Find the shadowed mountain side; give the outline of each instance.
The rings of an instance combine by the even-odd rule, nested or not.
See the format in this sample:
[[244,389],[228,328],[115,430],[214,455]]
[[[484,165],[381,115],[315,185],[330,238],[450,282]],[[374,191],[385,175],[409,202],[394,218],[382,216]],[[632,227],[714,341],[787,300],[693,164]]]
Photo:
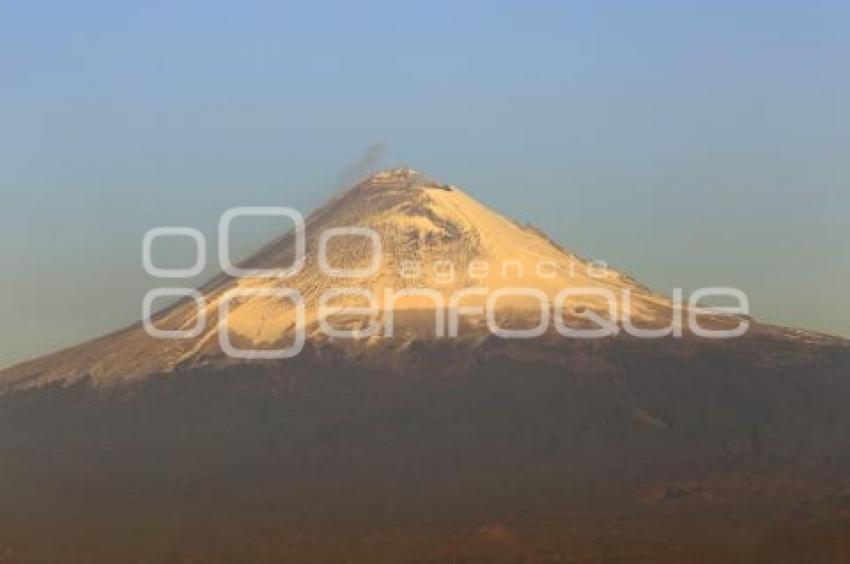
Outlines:
[[[777,479],[831,484],[846,478],[850,466],[848,350],[842,347],[790,346],[783,340],[764,337],[737,340],[734,345],[692,339],[647,341],[624,338],[570,342],[488,340],[472,355],[451,341],[415,342],[403,371],[352,360],[328,344],[290,361],[192,369],[154,377],[128,387],[97,391],[82,381],[71,386],[19,392],[0,398],[0,492],[7,501],[0,518],[16,525],[0,533],[0,542],[28,555],[26,522],[50,532],[53,552],[75,547],[92,562],[112,549],[156,555],[139,561],[171,561],[165,548],[142,547],[152,540],[142,534],[104,543],[90,533],[67,539],[59,529],[69,519],[94,526],[117,507],[127,507],[127,517],[113,515],[113,524],[157,530],[148,520],[170,506],[189,522],[160,532],[173,542],[215,546],[216,528],[227,523],[228,534],[257,535],[251,524],[287,526],[257,541],[283,552],[301,547],[308,554],[355,554],[346,542],[382,534],[394,546],[377,552],[407,561],[442,561],[438,555],[476,553],[481,534],[469,533],[474,541],[450,540],[462,532],[497,520],[538,522],[537,544],[569,547],[554,531],[551,513],[579,511],[565,523],[585,522],[597,507],[617,507],[622,519],[662,519],[666,505],[631,504],[641,490],[659,484],[708,481],[723,475],[750,476],[746,487],[753,491]],[[774,495],[765,515],[781,515],[815,490],[808,486],[793,496]],[[341,552],[309,545],[318,527],[336,540]],[[716,526],[723,522],[714,505],[692,509]],[[243,522],[217,514],[226,507],[242,508]],[[210,561],[281,561],[257,556]],[[624,525],[622,541],[644,520]],[[214,506],[216,527],[201,517]],[[593,544],[585,531],[572,542]],[[658,538],[678,534],[673,526]],[[383,561],[375,556],[350,561]],[[396,539],[392,523],[404,530]]]

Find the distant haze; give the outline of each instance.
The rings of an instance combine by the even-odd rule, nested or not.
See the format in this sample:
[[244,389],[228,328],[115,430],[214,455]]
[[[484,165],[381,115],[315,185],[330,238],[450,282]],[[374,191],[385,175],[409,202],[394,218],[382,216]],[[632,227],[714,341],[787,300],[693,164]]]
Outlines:
[[[15,3],[0,11],[0,125],[0,367],[99,335],[139,319],[145,289],[163,284],[144,275],[140,253],[143,234],[155,226],[190,225],[206,233],[210,254],[205,274],[188,284],[198,284],[215,273],[216,224],[221,213],[234,205],[289,205],[307,213],[348,182],[378,165],[407,164],[453,184],[503,213],[534,224],[582,255],[603,260],[659,290],[715,285],[738,286],[750,296],[753,314],[761,320],[850,336],[848,221],[850,214],[850,37],[846,29],[850,8],[845,2],[633,3],[576,6],[534,2],[510,7],[489,3],[341,3],[333,5],[170,3],[151,1],[131,6],[97,2],[67,4]],[[237,225],[235,252],[245,256],[284,226],[271,221]],[[174,246],[158,255],[164,264],[185,264],[190,247]]]

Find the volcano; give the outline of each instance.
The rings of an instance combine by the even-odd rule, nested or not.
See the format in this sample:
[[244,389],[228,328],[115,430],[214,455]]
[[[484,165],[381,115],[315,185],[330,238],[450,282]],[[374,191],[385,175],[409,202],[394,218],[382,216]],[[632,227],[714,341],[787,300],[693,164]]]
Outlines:
[[[655,292],[623,273],[580,256],[539,231],[494,212],[458,188],[407,168],[376,172],[306,217],[303,231],[288,232],[201,288],[196,299],[184,299],[141,322],[93,341],[0,371],[0,495],[0,562],[108,562],[132,560],[143,562],[679,562],[780,561],[784,558],[841,562],[850,552],[846,534],[850,520],[850,343],[840,338],[776,326]],[[733,331],[729,338],[709,338],[709,331]],[[184,332],[179,338],[161,338],[162,332]]]

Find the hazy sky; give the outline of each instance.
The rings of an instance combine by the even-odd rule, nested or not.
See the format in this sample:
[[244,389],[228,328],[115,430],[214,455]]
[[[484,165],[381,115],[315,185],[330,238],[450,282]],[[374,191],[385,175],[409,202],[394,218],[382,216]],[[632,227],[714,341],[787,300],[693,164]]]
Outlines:
[[[234,205],[290,205],[307,212],[331,193],[340,176],[375,142],[388,144],[387,164],[404,163],[457,185],[498,210],[542,227],[555,239],[585,255],[600,258],[660,290],[725,284],[746,290],[757,318],[850,336],[850,4],[844,1],[686,2],[441,2],[364,2],[5,2],[0,14],[0,367],[89,338],[139,319],[144,290],[158,283],[143,274],[141,238],[150,227],[180,224],[202,228],[214,250],[218,214]],[[240,237],[243,252],[274,231],[272,225],[255,225]]]

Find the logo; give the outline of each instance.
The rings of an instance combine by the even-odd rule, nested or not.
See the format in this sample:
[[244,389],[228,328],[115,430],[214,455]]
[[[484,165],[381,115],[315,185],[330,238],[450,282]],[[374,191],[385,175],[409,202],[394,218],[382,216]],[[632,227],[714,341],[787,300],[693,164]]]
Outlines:
[[[728,287],[710,287],[695,289],[684,304],[682,289],[673,289],[670,320],[664,327],[638,327],[631,315],[635,299],[629,286],[615,288],[602,283],[591,286],[567,286],[552,296],[534,286],[464,286],[448,294],[439,287],[384,288],[380,296],[368,288],[328,285],[317,300],[318,330],[334,339],[361,339],[374,336],[393,337],[397,302],[411,296],[427,300],[434,308],[434,336],[442,339],[459,336],[461,319],[471,317],[483,319],[489,332],[503,339],[526,339],[538,337],[552,330],[564,337],[581,339],[604,338],[624,333],[639,338],[683,337],[685,327],[695,336],[712,339],[741,337],[748,329],[749,300],[743,291]],[[153,288],[143,297],[143,326],[150,336],[162,339],[193,339],[206,333],[211,308],[217,313],[218,340],[222,350],[231,357],[245,359],[286,359],[300,354],[306,340],[305,300],[299,291],[284,284],[303,270],[307,260],[307,236],[304,218],[297,210],[287,207],[240,207],[227,210],[220,218],[218,229],[218,260],[221,270],[236,280],[273,279],[283,281],[283,285],[247,286],[238,285],[217,296],[212,304],[197,289],[178,286]],[[366,227],[331,227],[318,234],[316,261],[320,274],[330,280],[369,279],[381,273],[384,248],[379,233]],[[293,221],[294,255],[291,264],[280,269],[242,268],[230,259],[230,225],[237,217],[283,217]],[[144,235],[141,258],[146,272],[157,279],[186,279],[200,275],[206,267],[206,239],[199,230],[187,226],[153,228]],[[476,282],[500,276],[509,280],[523,279],[530,271],[540,280],[556,279],[559,273],[574,279],[577,273],[604,282],[610,273],[605,262],[559,264],[552,260],[542,260],[532,265],[514,259],[495,264],[476,259],[460,267],[448,260],[434,261],[430,275],[437,287],[452,285],[462,273],[464,279]],[[230,336],[231,314],[235,305],[250,297],[272,300],[291,313],[293,339],[289,346],[277,349],[238,348]],[[153,263],[153,241],[168,237],[191,238],[195,248],[194,264],[187,268],[160,268]],[[328,256],[329,241],[342,237],[363,239],[368,243],[370,260],[366,267],[342,268],[333,266]],[[164,330],[154,324],[154,300],[172,297],[193,299],[195,311],[187,325]],[[497,314],[500,302],[518,299],[535,302],[540,311],[536,326],[520,328],[502,326]],[[422,276],[423,264],[405,261],[396,266],[399,279],[412,280]],[[368,323],[355,329],[335,327],[330,320],[340,315],[363,317]],[[590,302],[599,307],[583,308],[567,320],[571,304]],[[707,317],[726,320],[722,327],[706,327],[701,321]],[[335,300],[348,297],[363,304],[355,307],[334,305]],[[703,301],[723,300],[733,305],[706,307]]]

